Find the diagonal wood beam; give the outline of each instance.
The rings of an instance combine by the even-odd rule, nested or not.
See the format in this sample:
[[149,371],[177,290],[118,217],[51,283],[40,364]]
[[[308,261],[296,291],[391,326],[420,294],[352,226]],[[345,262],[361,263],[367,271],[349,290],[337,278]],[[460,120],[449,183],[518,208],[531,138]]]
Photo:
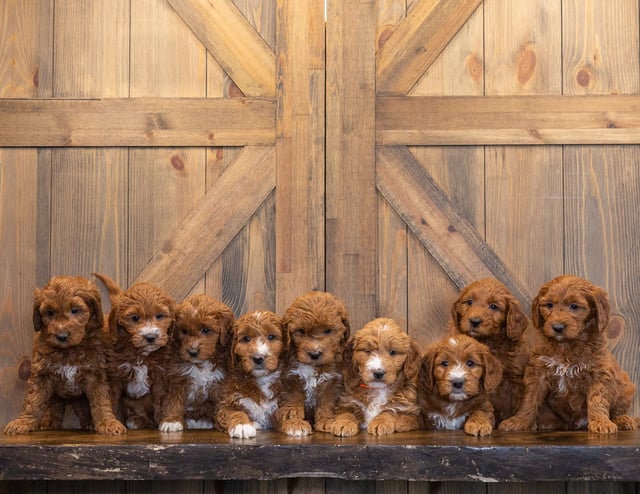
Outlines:
[[494,277],[502,281],[521,302],[528,312],[531,301],[531,294],[512,273],[478,233],[474,226],[457,211],[446,194],[437,185],[429,174],[405,146],[396,147],[378,147],[376,151],[376,184],[379,191],[402,218],[413,233],[449,275],[455,284],[460,288],[477,279],[484,277]]
[[408,15],[400,24],[376,55],[376,85],[378,94],[406,95],[430,66],[459,30],[471,16],[482,2],[482,0],[422,0],[415,3]]
[[167,291],[178,300],[184,298],[213,262],[246,223],[275,187],[276,171],[274,147],[246,147],[232,164],[215,183],[198,205],[175,231],[170,233],[167,239],[135,281],[143,280],[153,282]]
[[253,96],[276,97],[275,53],[230,0],[168,0],[169,3],[245,95]]

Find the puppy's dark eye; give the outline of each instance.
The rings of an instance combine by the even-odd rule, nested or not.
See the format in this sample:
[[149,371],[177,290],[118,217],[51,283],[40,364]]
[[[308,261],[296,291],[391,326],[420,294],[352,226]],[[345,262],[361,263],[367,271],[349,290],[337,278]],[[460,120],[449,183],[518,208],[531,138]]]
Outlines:
[[392,356],[396,355],[397,352],[396,351],[392,349],[393,350],[389,350],[388,354]]
[[474,367],[476,364],[473,360],[469,359],[468,361],[467,359],[466,365],[469,367]]
[[44,316],[47,317],[52,317],[56,314],[55,313],[53,310],[49,309],[44,312]]
[[553,303],[549,302],[547,303],[546,303],[542,306],[548,309],[552,309],[554,305]]
[[71,314],[76,315],[80,313],[81,311],[81,309],[77,307],[75,307],[70,310]]
[[305,333],[304,329],[298,328],[300,329],[296,329],[295,332],[298,336],[304,336],[305,334]]
[[161,313],[159,313],[155,315],[155,318],[158,320],[160,320],[166,317],[166,315]]
[[332,329],[328,328],[326,330],[325,328],[324,334],[327,335],[331,334],[332,333]]
[[274,340],[276,337],[275,335],[271,334],[269,334],[267,338],[270,341]]
[[206,327],[202,327],[201,329],[201,333],[207,335],[205,334],[209,334],[211,330],[209,329],[211,328]]
[[498,306],[494,303],[493,303],[489,305],[490,310],[494,311],[498,309]]
[[473,299],[469,299],[465,301],[466,305],[470,306],[473,305]]
[[130,317],[131,321],[136,322],[138,322],[140,320],[140,316],[136,315],[133,315]]
[[439,364],[443,367],[448,367],[449,363],[446,359]]
[[570,309],[573,310],[578,310],[580,308],[579,305],[578,305],[574,303],[571,304],[570,305]]
[[186,329],[182,329],[181,332],[183,335],[187,335],[188,334],[188,330]]
[[242,339],[242,341],[246,342],[250,342],[251,341],[251,337],[249,336],[244,336]]

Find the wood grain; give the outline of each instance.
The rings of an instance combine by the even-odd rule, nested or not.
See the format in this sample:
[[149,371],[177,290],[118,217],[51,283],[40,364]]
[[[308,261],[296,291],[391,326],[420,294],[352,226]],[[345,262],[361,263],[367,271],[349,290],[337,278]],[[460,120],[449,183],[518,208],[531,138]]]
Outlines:
[[275,88],[275,54],[230,0],[167,0],[186,23],[246,96],[257,96],[274,97],[276,93]]
[[152,98],[88,100],[0,100],[0,145],[26,147],[75,146],[126,146],[141,147],[172,146],[208,146],[225,145],[232,146],[274,144],[275,140],[275,102],[261,99],[179,98]]
[[388,40],[376,55],[376,89],[379,94],[387,94],[406,95],[449,42],[482,2],[482,0],[426,0],[416,3],[405,19],[395,30]]

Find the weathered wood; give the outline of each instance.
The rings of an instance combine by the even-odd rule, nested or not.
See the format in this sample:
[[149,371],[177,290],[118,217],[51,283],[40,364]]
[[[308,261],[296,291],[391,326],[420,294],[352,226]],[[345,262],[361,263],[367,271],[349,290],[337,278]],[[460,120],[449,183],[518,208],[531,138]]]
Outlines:
[[436,259],[459,288],[481,277],[493,276],[502,281],[521,302],[527,308],[531,300],[531,294],[509,270],[466,219],[457,212],[446,195],[437,185],[406,147],[378,147],[377,152],[377,167],[376,184],[379,191],[390,203],[407,224],[410,229]]
[[100,100],[0,100],[0,146],[35,147],[68,146],[215,146],[222,145],[235,146],[273,144],[275,140],[275,103],[269,100],[237,98],[152,98],[120,99],[116,98]]
[[139,275],[138,279],[154,282],[168,291],[178,299],[182,299],[190,290],[267,197],[275,187],[274,147],[246,147],[237,159],[213,185],[199,203],[175,231],[169,231],[165,241],[150,262]]
[[275,54],[230,0],[168,0],[171,5],[187,24],[246,96],[257,96],[274,97],[276,93],[275,62]]
[[592,96],[588,97],[538,96],[488,96],[479,97],[378,97],[376,107],[376,141],[378,145],[487,145],[506,144],[510,145],[537,144],[631,144],[640,142],[640,96]]
[[640,464],[637,460],[640,432],[621,432],[612,437],[581,432],[559,433],[496,433],[483,439],[466,435],[463,431],[415,432],[378,437],[363,432],[351,438],[340,438],[321,433],[299,438],[263,430],[251,441],[234,440],[222,433],[199,431],[186,431],[180,434],[164,434],[157,431],[131,431],[122,438],[105,438],[90,433],[44,432],[14,436],[0,436],[0,480],[39,479],[117,479],[130,480],[213,479],[271,479],[305,477],[323,477],[354,480],[383,479],[446,481],[559,481],[593,480],[640,481]]
[[324,273],[325,265],[324,240],[324,195],[325,123],[324,98],[325,89],[324,72],[325,65],[324,54],[325,36],[324,13],[324,0],[288,0],[279,2],[278,17],[278,73],[279,87],[277,105],[277,136],[276,140],[277,174],[276,205],[278,213],[276,224],[276,281],[278,286],[276,304],[277,310],[282,313],[295,297],[311,289],[325,289]]
[[376,243],[375,138],[375,0],[330,0],[327,4],[327,60],[331,61],[327,66],[326,115],[326,167],[326,267],[327,289],[343,299],[352,317],[352,328],[359,328],[376,315]]
[[376,55],[376,89],[379,94],[406,95],[431,64],[482,2],[482,0],[424,0],[415,3],[405,20],[401,23]]

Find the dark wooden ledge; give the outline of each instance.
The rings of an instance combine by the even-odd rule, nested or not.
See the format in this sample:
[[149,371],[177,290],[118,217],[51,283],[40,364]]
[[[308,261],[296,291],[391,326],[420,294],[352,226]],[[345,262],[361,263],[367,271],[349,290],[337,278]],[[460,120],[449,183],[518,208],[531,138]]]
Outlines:
[[427,480],[432,481],[554,481],[585,480],[640,481],[640,431],[624,432],[609,436],[598,436],[586,432],[506,434],[498,433],[486,438],[470,437],[461,432],[429,432],[401,433],[381,438],[362,433],[352,438],[340,438],[318,433],[306,438],[292,438],[273,432],[259,432],[257,438],[249,440],[231,440],[225,434],[200,431],[166,434],[155,431],[133,431],[123,438],[105,438],[94,434],[65,431],[13,436],[0,435],[0,480],[52,479],[141,480],[174,479],[256,479],[263,480],[298,477],[327,477],[356,480],[367,479]]

